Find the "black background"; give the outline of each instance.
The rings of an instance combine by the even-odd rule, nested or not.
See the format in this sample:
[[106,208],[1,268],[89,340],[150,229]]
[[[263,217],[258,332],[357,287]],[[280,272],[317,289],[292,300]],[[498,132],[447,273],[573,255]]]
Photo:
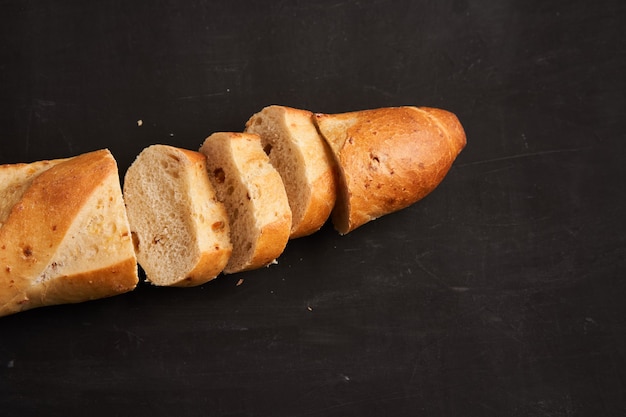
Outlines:
[[142,148],[158,142],[196,150],[206,136],[217,131],[241,131],[247,118],[268,104],[283,104],[323,113],[407,104],[440,107],[456,113],[466,129],[468,144],[439,188],[416,205],[366,225],[342,238],[328,224],[318,234],[290,242],[277,266],[220,278],[196,289],[161,289],[142,284],[130,294],[82,304],[38,309],[0,319],[0,415],[309,416],[626,416],[626,228],[625,215],[626,87],[626,3],[619,1],[466,1],[197,1],[0,1],[0,164],[65,157],[105,147],[117,158],[121,176]]

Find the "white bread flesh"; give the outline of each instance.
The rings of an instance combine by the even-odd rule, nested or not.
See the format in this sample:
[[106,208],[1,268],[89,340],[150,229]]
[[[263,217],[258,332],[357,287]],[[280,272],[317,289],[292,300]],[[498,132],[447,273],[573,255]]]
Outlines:
[[176,286],[185,287],[202,285],[220,274],[228,261],[232,248],[229,237],[228,219],[223,204],[216,199],[215,192],[207,176],[205,156],[200,153],[166,145],[152,145],[143,150],[128,169],[124,182],[124,197],[126,202],[129,220],[139,264],[145,272],[147,281],[158,286]]
[[216,190],[218,198],[225,204],[230,221],[233,251],[224,273],[234,273],[254,269],[271,264],[283,253],[289,238],[292,216],[284,186],[280,176],[269,160],[262,147],[260,138],[257,134],[226,132],[217,132],[206,138],[199,151],[207,157],[208,175]]
[[306,236],[318,231],[328,219],[335,203],[336,195],[334,158],[328,146],[318,132],[314,122],[312,112],[283,106],[273,105],[264,108],[250,118],[246,124],[245,132],[258,134],[261,138],[263,148],[268,155],[272,164],[280,174],[285,186],[292,214],[291,238]]

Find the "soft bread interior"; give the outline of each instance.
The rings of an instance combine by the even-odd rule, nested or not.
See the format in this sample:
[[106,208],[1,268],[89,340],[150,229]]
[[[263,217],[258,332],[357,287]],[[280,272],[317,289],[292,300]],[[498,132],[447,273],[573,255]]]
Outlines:
[[264,150],[269,156],[271,162],[282,178],[292,213],[292,224],[290,237],[295,238],[309,235],[320,229],[328,218],[335,203],[336,193],[334,157],[315,126],[312,112],[305,110],[276,105],[266,107],[251,117],[246,124],[246,131],[260,135]]
[[130,232],[121,193],[118,176],[112,175],[107,177],[105,181],[99,189],[90,196],[74,221],[47,267],[39,277],[35,280],[34,284],[44,283],[60,277],[78,274],[84,271],[101,269],[115,264],[127,258],[134,258]]
[[253,256],[260,231],[259,223],[254,215],[255,209],[252,197],[262,193],[261,189],[247,183],[246,176],[254,175],[261,168],[237,159],[234,154],[244,152],[246,150],[232,150],[231,146],[235,148],[245,146],[245,142],[241,143],[237,140],[232,141],[224,134],[217,133],[207,139],[200,150],[207,155],[208,163],[208,173],[217,193],[218,199],[225,204],[229,216],[231,232],[231,242],[234,250],[224,272],[232,272],[246,265]]
[[302,121],[287,120],[285,113],[281,108],[273,107],[257,114],[247,123],[246,132],[255,133],[260,136],[264,150],[269,157],[271,163],[280,174],[284,184],[292,214],[292,232],[295,230],[304,216],[307,208],[311,193],[306,167],[307,162],[298,145],[299,141],[306,140],[300,136],[296,136],[292,130],[303,129],[295,123]]
[[[210,178],[216,190],[219,199],[226,207],[230,221],[231,237],[233,248],[231,257],[224,271],[227,274],[260,267],[274,260],[284,250],[291,224],[291,216],[284,187],[279,175],[269,162],[269,158],[262,150],[260,139],[257,135],[244,133],[219,132],[213,134],[206,139],[199,150],[207,156],[207,167]],[[272,229],[273,225],[282,225],[275,230]]]
[[[217,203],[208,195],[201,195],[198,199],[205,202],[199,206],[194,199],[194,195],[208,192],[201,187],[193,187],[185,165],[188,161],[184,155],[174,148],[163,145],[154,145],[143,150],[129,169],[125,177],[124,190],[137,258],[146,273],[147,280],[157,285],[175,285],[186,278],[189,273],[195,268],[201,256],[201,248],[213,244],[214,250],[220,250],[229,245],[227,241],[227,224],[217,222],[209,223],[214,217],[211,212]],[[209,233],[199,235],[198,230],[212,229],[219,236]],[[206,242],[211,238],[216,242]]]

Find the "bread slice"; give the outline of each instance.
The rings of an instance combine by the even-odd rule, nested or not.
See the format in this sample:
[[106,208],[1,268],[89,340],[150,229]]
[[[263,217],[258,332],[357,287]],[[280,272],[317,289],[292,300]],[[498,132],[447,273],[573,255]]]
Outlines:
[[251,117],[246,124],[245,132],[258,134],[261,138],[264,150],[268,154],[272,164],[280,174],[285,186],[292,214],[291,239],[309,235],[320,229],[329,217],[335,202],[336,194],[334,164],[333,157],[328,146],[320,136],[313,121],[313,112],[282,106],[274,105],[266,107]]
[[272,263],[283,251],[289,238],[292,216],[284,186],[280,176],[263,150],[259,135],[246,133],[217,132],[208,137],[201,146],[200,151],[207,156],[207,162],[209,177],[217,192],[218,197],[226,206],[230,221],[233,248],[232,255],[224,271],[226,273],[233,273],[258,268]]
[[70,158],[0,166],[0,317],[38,307],[68,303],[76,303],[111,296],[133,290],[138,281],[136,260],[121,191],[116,161],[108,150],[99,150]]
[[315,120],[320,132],[330,146],[339,167],[339,189],[337,203],[331,216],[335,227],[341,234],[345,234],[366,223],[381,216],[409,206],[433,191],[443,179],[457,156],[467,143],[463,128],[455,115],[447,111],[433,108],[396,107],[359,111],[340,114],[317,114]]
[[228,218],[223,204],[216,199],[215,192],[207,176],[205,156],[197,152],[164,145],[152,145],[142,151],[127,171],[124,181],[124,193],[131,230],[139,263],[145,272],[147,280],[156,286],[197,286],[214,278],[224,269],[232,250],[229,235]]

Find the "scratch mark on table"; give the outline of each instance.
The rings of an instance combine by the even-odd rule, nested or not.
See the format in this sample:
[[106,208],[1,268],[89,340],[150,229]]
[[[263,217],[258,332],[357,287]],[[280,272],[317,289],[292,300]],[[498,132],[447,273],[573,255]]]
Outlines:
[[487,163],[506,161],[524,158],[530,158],[547,155],[553,154],[568,153],[578,152],[588,150],[593,148],[589,146],[587,147],[572,148],[560,149],[549,150],[527,153],[523,153],[507,156],[487,159],[458,164],[457,167],[464,167],[483,164],[489,164]]

